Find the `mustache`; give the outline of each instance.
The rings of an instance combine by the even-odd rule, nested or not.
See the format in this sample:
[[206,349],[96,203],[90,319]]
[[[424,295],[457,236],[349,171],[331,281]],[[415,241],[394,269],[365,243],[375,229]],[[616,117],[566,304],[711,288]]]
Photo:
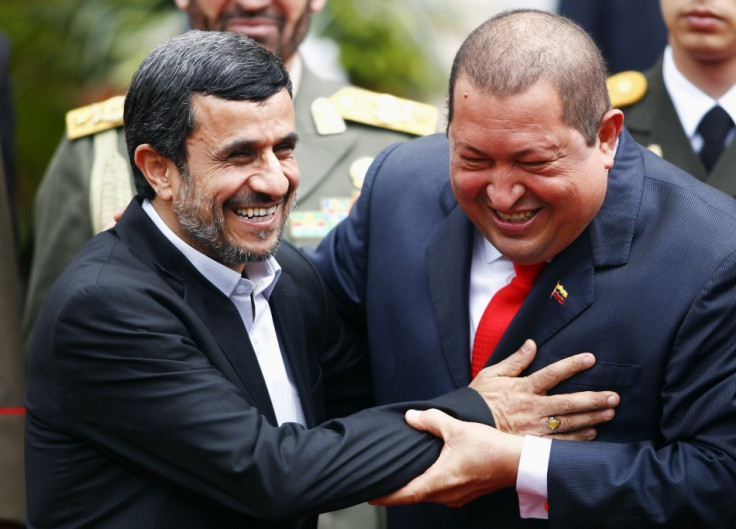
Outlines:
[[268,206],[284,202],[288,196],[275,197],[262,193],[250,193],[245,195],[239,195],[231,197],[225,201],[224,206],[231,208],[257,207],[264,206]]
[[281,23],[283,17],[272,9],[267,7],[256,10],[247,10],[239,6],[235,6],[223,14],[223,19],[241,18],[245,19],[260,18],[270,19]]

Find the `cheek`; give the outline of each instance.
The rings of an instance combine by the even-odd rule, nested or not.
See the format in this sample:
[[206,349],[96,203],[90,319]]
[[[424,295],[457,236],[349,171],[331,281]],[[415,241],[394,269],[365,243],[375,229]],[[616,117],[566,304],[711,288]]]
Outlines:
[[300,173],[298,165],[296,160],[290,160],[283,163],[282,166],[283,173],[289,182],[291,190],[296,190],[300,182]]
[[479,197],[485,197],[488,180],[484,175],[478,173],[460,172],[455,172],[451,177],[451,185],[456,196],[460,200],[469,201]]

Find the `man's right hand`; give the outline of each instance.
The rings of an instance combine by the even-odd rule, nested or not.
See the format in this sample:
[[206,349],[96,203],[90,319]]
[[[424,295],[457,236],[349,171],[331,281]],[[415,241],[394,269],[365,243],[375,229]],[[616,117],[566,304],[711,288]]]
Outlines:
[[[547,396],[547,391],[569,377],[594,365],[595,359],[592,353],[583,353],[560,360],[526,377],[518,376],[532,363],[537,351],[536,343],[528,339],[520,349],[499,363],[482,370],[469,386],[481,394],[492,412],[496,428],[501,431],[518,435],[531,435],[571,440],[590,440],[596,436],[595,425],[611,420],[614,416],[614,409],[620,402],[619,394],[609,391],[595,392],[591,391]],[[559,420],[559,425],[554,432],[546,423],[551,416]]]

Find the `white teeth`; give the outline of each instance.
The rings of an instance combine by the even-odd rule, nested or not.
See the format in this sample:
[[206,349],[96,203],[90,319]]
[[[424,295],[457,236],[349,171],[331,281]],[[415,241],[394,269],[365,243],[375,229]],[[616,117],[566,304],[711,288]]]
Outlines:
[[522,222],[531,219],[535,215],[536,211],[531,211],[521,212],[509,214],[496,211],[499,218],[505,221],[510,222]]
[[272,216],[277,210],[279,206],[273,206],[266,208],[251,208],[253,207],[237,209],[234,211],[238,215],[247,218],[251,220],[265,220],[265,218]]

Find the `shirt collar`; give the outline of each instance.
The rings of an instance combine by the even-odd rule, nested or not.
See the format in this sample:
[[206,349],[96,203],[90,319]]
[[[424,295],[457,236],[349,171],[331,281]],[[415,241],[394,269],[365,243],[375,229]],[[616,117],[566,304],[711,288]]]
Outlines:
[[697,127],[702,118],[714,105],[718,104],[723,107],[732,119],[736,122],[736,86],[732,88],[718,100],[713,99],[688,80],[676,67],[671,48],[667,46],[664,53],[663,62],[663,77],[665,86],[674,106],[687,137],[692,139],[695,135]]
[[246,264],[243,275],[212,259],[187,244],[172,231],[158,214],[150,201],[146,198],[142,205],[143,209],[162,233],[206,279],[227,296],[230,297],[236,287],[242,280],[251,283],[252,292],[255,296],[262,292],[268,300],[281,274],[281,267],[273,256],[263,261]]
[[476,245],[481,244],[485,261],[488,265],[500,259],[506,259],[477,229],[475,231]]

